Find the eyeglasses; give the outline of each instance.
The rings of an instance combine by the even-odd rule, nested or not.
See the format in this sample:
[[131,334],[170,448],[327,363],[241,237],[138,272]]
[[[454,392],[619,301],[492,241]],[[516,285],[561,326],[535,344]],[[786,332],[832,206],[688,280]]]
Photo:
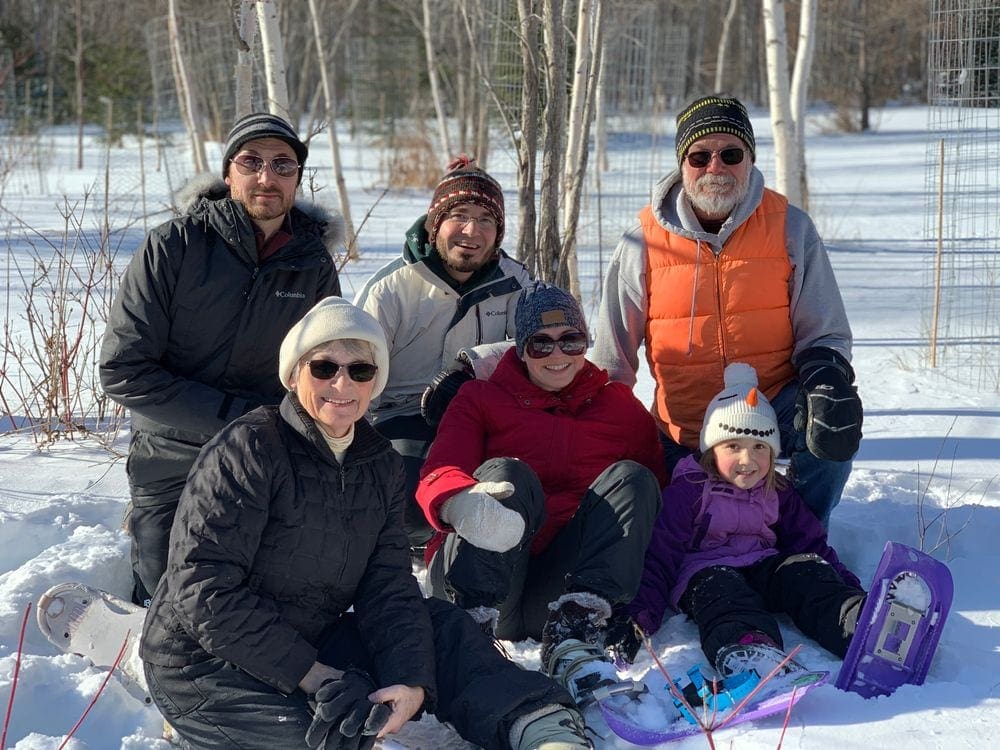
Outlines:
[[444,220],[465,227],[471,222],[474,222],[477,228],[484,230],[494,229],[498,226],[496,220],[492,215],[487,215],[480,217],[473,217],[461,212],[454,212],[446,215]]
[[267,161],[259,156],[247,155],[242,155],[229,160],[235,165],[240,174],[247,176],[254,174],[260,174],[264,171],[265,166],[269,166],[272,172],[277,176],[283,178],[289,178],[296,175],[302,167],[295,160],[287,157],[276,157]]
[[714,155],[718,154],[723,164],[731,166],[739,164],[744,160],[745,153],[743,148],[731,147],[716,151],[703,150],[690,152],[685,157],[691,167],[698,168],[703,168],[709,165]]
[[348,377],[354,382],[369,382],[375,377],[378,369],[375,364],[364,362],[356,362],[344,365],[326,360],[319,359],[306,362],[309,367],[312,377],[318,380],[332,380],[342,368],[346,368]]
[[556,340],[546,335],[539,334],[528,337],[525,344],[525,351],[528,356],[535,359],[545,358],[551,354],[557,345],[563,353],[572,356],[582,355],[587,350],[588,339],[586,334],[579,332],[568,332]]

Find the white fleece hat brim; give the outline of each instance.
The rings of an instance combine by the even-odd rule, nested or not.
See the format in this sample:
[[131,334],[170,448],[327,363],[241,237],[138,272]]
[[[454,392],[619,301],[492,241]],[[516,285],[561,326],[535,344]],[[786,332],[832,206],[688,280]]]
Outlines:
[[347,339],[356,339],[366,341],[371,345],[377,370],[371,397],[376,398],[384,389],[388,378],[389,366],[388,350],[385,335],[380,323],[372,316],[342,297],[331,296],[320,301],[297,323],[287,333],[280,347],[279,360],[279,377],[283,385],[290,390],[292,373],[300,358],[312,349],[328,342]]

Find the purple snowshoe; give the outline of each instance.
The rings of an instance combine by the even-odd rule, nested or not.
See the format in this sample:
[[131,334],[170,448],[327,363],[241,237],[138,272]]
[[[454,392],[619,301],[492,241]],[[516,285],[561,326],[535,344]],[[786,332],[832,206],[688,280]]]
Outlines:
[[926,554],[899,542],[888,542],[874,576],[852,640],[835,684],[839,689],[856,692],[866,698],[891,694],[900,686],[907,683],[919,685],[924,682],[952,601],[954,581],[947,566]]
[[[714,731],[785,712],[807,693],[826,682],[828,672],[797,669],[772,677],[764,683],[756,672],[739,673],[725,677],[710,685],[703,676],[703,667],[698,666],[688,670],[686,677],[675,685],[697,716],[693,715],[666,687],[657,685],[650,690],[628,701],[598,700],[602,715],[609,728],[618,736],[636,745],[656,745],[703,733],[702,724]],[[756,689],[744,705],[739,704]]]

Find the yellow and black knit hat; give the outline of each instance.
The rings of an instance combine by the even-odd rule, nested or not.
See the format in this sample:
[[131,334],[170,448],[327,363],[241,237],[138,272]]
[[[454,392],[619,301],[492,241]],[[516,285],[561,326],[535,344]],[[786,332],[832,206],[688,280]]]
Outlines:
[[744,141],[750,152],[751,160],[755,160],[755,136],[746,108],[739,100],[729,97],[709,96],[697,99],[690,104],[677,116],[675,144],[678,163],[682,162],[690,146],[700,138],[717,133],[727,133],[738,137]]

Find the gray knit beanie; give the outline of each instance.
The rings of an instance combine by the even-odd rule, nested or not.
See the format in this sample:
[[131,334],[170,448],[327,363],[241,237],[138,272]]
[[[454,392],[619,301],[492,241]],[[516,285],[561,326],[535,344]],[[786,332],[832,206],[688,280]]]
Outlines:
[[[300,165],[304,167],[308,154],[308,147],[299,138],[292,126],[282,118],[268,113],[259,112],[246,115],[235,122],[227,138],[222,168],[223,177],[226,177],[231,159],[248,141],[266,138],[276,138],[285,142],[293,149]],[[298,179],[301,182],[303,172],[300,168]]]
[[754,367],[744,363],[733,363],[724,368],[724,389],[714,397],[707,407],[700,439],[700,448],[703,453],[718,444],[732,439],[747,438],[757,439],[769,445],[776,456],[780,453],[780,436],[775,412],[766,398],[758,389],[758,378]]
[[378,368],[371,397],[376,398],[386,386],[389,369],[388,347],[382,325],[371,315],[342,297],[331,296],[320,301],[297,323],[287,333],[280,347],[279,362],[279,377],[283,385],[290,390],[290,378],[301,357],[314,348],[327,342],[346,339],[355,339],[366,341],[371,345],[374,357],[374,363]]
[[543,282],[537,282],[521,291],[515,312],[516,342],[517,355],[523,356],[526,341],[530,336],[547,327],[568,326],[576,329],[584,334],[588,333],[585,316],[577,300],[568,292],[556,286]]

